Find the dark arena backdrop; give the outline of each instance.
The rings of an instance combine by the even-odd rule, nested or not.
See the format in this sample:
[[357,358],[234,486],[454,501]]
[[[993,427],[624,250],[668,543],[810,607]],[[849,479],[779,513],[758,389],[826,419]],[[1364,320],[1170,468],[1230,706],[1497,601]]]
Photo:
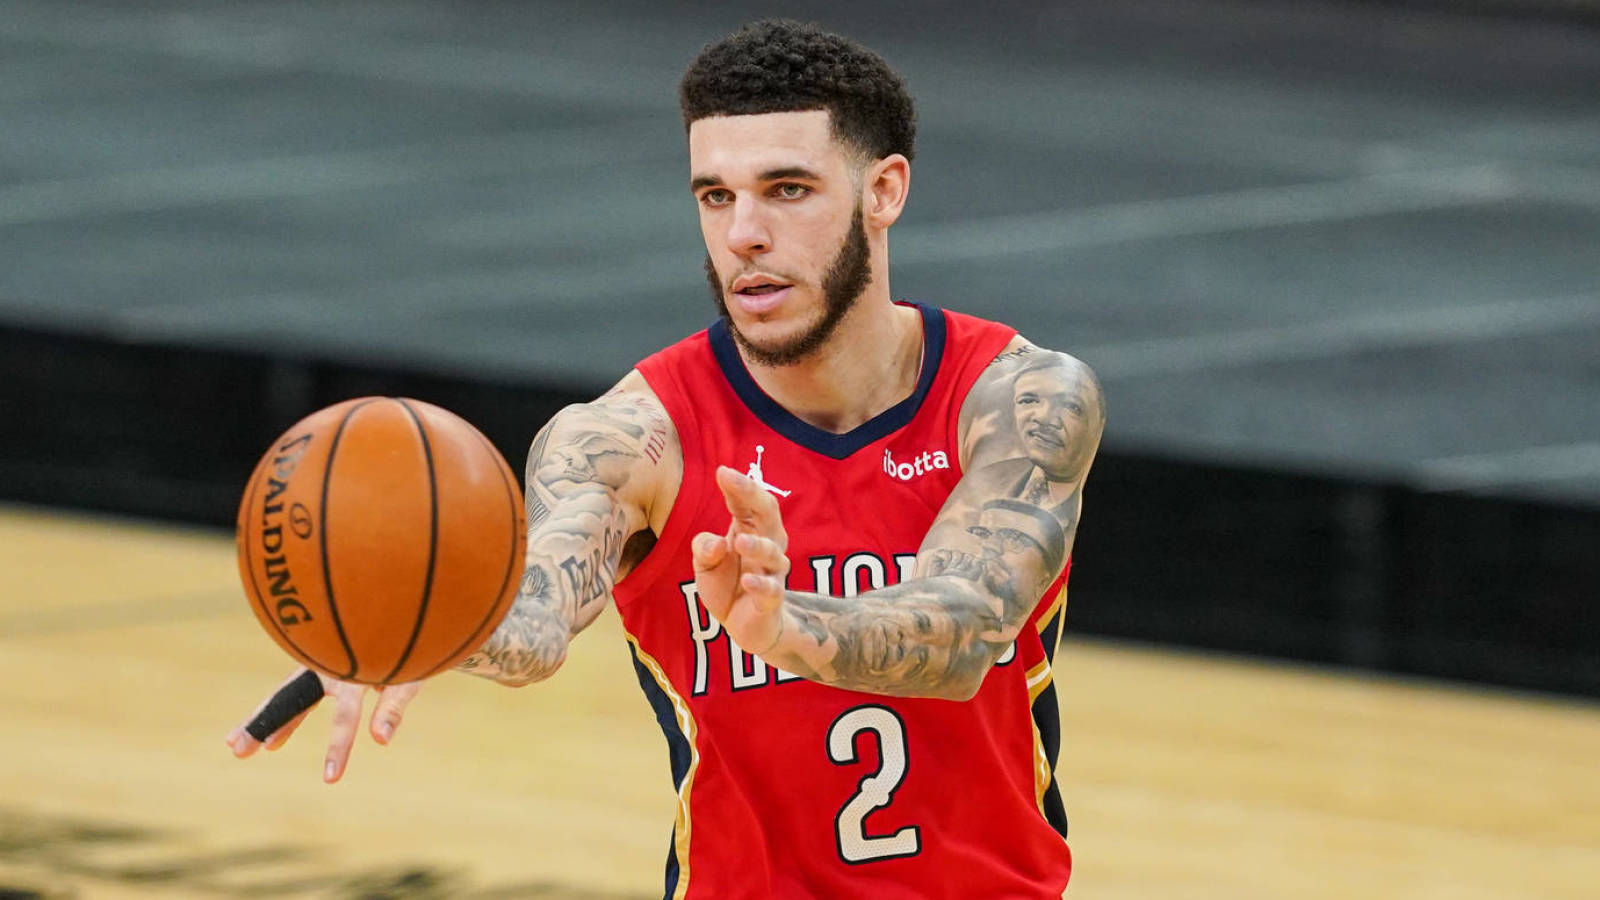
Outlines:
[[6,499],[228,525],[252,463],[279,431],[313,409],[363,393],[414,396],[452,409],[483,428],[518,470],[532,435],[554,410],[602,391],[640,357],[710,321],[674,84],[691,53],[741,20],[772,11],[815,20],[866,40],[902,70],[920,105],[920,144],[910,211],[891,234],[895,294],[1008,321],[1038,343],[1076,353],[1102,374],[1111,418],[1076,550],[1070,631],[1587,696],[1600,695],[1600,5],[1582,2],[923,2],[912,17],[894,4],[677,2],[0,2],[0,491]]

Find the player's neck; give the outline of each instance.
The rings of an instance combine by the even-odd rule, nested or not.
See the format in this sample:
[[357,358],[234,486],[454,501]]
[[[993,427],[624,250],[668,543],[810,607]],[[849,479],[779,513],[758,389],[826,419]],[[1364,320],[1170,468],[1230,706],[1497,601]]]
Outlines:
[[923,338],[920,312],[916,308],[892,304],[885,288],[874,292],[871,287],[839,324],[827,343],[809,358],[795,365],[772,367],[745,362],[754,379],[765,392],[796,417],[823,430],[841,434],[860,426],[913,393],[922,363]]

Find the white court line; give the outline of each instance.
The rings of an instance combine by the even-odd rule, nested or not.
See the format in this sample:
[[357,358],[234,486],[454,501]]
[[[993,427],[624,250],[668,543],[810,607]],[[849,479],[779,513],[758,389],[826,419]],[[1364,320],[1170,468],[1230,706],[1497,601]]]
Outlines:
[[600,125],[472,137],[444,142],[359,151],[309,154],[198,166],[176,167],[0,186],[0,227],[81,217],[193,207],[233,201],[316,195],[329,192],[496,176],[536,175],[542,172],[598,164],[597,147],[606,147],[604,165],[670,158],[678,152],[649,142],[626,139],[645,125],[657,125],[660,119],[632,119]]
[[[678,72],[675,65],[639,63],[624,53],[567,52],[400,39],[346,28],[336,32],[306,25],[280,25],[220,18],[216,9],[203,16],[191,13],[127,13],[108,6],[96,10],[93,17],[52,4],[9,4],[0,18],[0,38],[88,49],[150,53],[253,70],[319,73],[531,97],[588,107],[601,105],[644,112],[674,108],[672,95]],[[942,59],[924,64],[931,68],[923,77],[936,95],[948,97],[942,114],[948,125],[1071,139],[1076,145],[1089,138],[1082,126],[1049,115],[1018,123],[1014,113],[997,111],[987,96],[972,98],[965,93],[975,84],[1015,90],[1030,83],[1036,90],[1065,78],[1076,95],[1096,94],[1098,81],[1127,86],[1136,76],[1126,71],[1056,70],[1045,66],[1012,72],[1000,83],[991,67]],[[1397,144],[1266,133],[1233,145],[1233,154],[1257,163],[1330,172],[1462,164],[1496,158],[1494,154],[1446,155],[1439,148],[1419,149]],[[560,24],[576,47],[611,46],[616,43],[616,22],[603,17],[581,24],[569,17]],[[1204,106],[1205,90],[1236,94],[1249,91],[1249,104],[1254,111],[1270,101],[1276,108],[1291,109],[1300,101],[1254,83],[1216,85],[1204,90],[1190,105]],[[1192,122],[1179,128],[1178,139],[1225,153],[1229,143],[1213,125]],[[1170,112],[1172,85],[1164,82],[1141,86],[1127,99],[1135,103],[1141,93],[1156,117]],[[693,47],[692,28],[671,36],[686,47]],[[912,46],[899,54],[914,60],[921,54]]]
[[1302,325],[1251,329],[1169,339],[1124,342],[1073,349],[1105,379],[1169,376],[1221,368],[1334,357],[1372,351],[1541,334],[1585,323],[1600,324],[1600,292],[1370,314]]
[[1507,176],[1518,194],[1557,204],[1572,205],[1580,204],[1594,208],[1600,208],[1600,169],[1587,169],[1579,167],[1549,164],[1530,165],[1518,163],[1507,166]]
[[399,279],[368,279],[343,294],[349,302],[331,305],[323,292],[293,292],[205,298],[188,303],[147,304],[117,310],[110,314],[123,335],[178,337],[257,327],[319,327],[329,323],[362,321],[371,316],[425,316],[443,311],[481,313],[509,307],[527,307],[545,315],[568,315],[593,310],[595,303],[623,292],[681,287],[686,300],[706,298],[707,287],[694,252],[662,251],[635,255],[604,267],[587,264],[564,266],[537,264],[490,270],[473,269],[441,275],[431,274]]
[[1486,204],[1515,197],[1516,186],[1495,163],[1430,171],[1384,172],[1342,180],[1256,188],[1211,194],[1141,201],[904,227],[896,236],[892,257],[898,263],[924,264],[949,263],[1042,253],[1132,241],[1281,227]]
[[1416,467],[1414,479],[1420,486],[1434,490],[1464,490],[1520,484],[1529,484],[1595,476],[1600,476],[1600,441],[1519,449],[1504,452],[1441,458],[1423,462]]
[[[1427,209],[1500,200],[1503,186],[1494,167],[1473,167],[1455,172],[1386,174],[1341,181],[1055,211],[1026,218],[1066,223],[1066,232],[1053,232],[1057,250],[1063,238],[1096,245],[1221,230],[1243,230],[1407,210]],[[1446,339],[1541,331],[1589,318],[1600,306],[1591,295],[1360,317],[1344,321],[1165,340],[1128,342],[1089,348],[1080,354],[1106,377],[1126,377],[1351,352],[1370,347],[1417,343],[1419,338]],[[447,297],[456,309],[488,310],[511,303],[585,304],[619,290],[680,286],[697,292],[702,281],[685,256],[670,250],[620,258],[604,267],[536,265],[478,273],[455,273],[367,285],[384,293],[386,311],[425,312],[437,308],[436,298]],[[119,317],[128,328],[201,328],[207,317],[187,303],[126,310]],[[303,294],[255,297],[243,307],[292,315],[296,309],[320,309],[324,305]],[[936,241],[927,227],[905,226],[895,232],[892,258],[901,265],[915,264],[902,244]],[[967,246],[939,244],[938,261],[987,259],[988,254]],[[999,228],[993,219],[945,225],[940,228]],[[1038,252],[1041,238],[1037,234],[1026,252]],[[1122,228],[1097,228],[1105,222],[1122,222]],[[1008,256],[1011,245],[989,246]],[[938,241],[960,241],[960,237],[944,236]],[[1407,188],[1391,187],[1398,177]]]

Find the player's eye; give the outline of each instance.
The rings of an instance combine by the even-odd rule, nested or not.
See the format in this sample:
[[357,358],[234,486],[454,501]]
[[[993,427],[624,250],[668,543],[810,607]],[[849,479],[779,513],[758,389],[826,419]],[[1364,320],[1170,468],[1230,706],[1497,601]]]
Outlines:
[[701,194],[699,199],[702,205],[713,207],[726,205],[732,198],[731,192],[724,189],[710,189]]
[[807,195],[811,192],[810,188],[805,185],[796,183],[783,183],[775,186],[774,193],[782,199],[798,199]]

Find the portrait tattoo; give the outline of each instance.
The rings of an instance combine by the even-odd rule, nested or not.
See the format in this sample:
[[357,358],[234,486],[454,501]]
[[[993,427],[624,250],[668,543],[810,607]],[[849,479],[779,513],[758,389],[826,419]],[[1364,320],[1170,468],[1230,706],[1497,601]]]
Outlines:
[[975,384],[963,410],[963,425],[971,436],[965,474],[947,500],[921,548],[912,580],[846,599],[789,591],[783,611],[789,623],[816,642],[816,650],[772,660],[787,670],[846,688],[914,696],[969,697],[992,665],[1007,650],[1069,558],[1079,518],[1083,485],[1103,431],[1104,415],[1100,386],[1087,366],[1066,355],[1024,344],[996,355]]

